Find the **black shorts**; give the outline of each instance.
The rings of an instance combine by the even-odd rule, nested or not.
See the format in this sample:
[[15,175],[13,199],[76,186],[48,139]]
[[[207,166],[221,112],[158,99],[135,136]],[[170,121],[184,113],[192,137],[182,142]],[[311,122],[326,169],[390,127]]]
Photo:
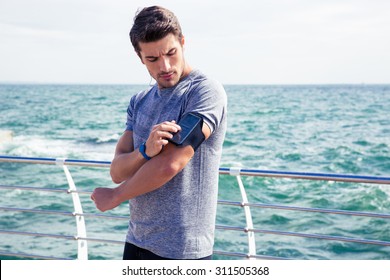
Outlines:
[[[174,259],[165,258],[157,255],[147,250],[138,247],[130,243],[126,242],[125,244],[123,256],[123,260],[172,260]],[[200,258],[199,260],[210,260],[212,259],[212,255],[211,255],[204,258]]]

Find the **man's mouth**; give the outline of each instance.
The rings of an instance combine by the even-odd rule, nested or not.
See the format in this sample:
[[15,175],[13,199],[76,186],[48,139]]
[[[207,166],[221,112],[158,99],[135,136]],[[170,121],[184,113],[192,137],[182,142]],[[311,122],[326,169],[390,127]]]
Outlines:
[[165,73],[159,74],[159,77],[165,80],[169,80],[173,77],[174,73],[175,72],[168,72],[170,73]]

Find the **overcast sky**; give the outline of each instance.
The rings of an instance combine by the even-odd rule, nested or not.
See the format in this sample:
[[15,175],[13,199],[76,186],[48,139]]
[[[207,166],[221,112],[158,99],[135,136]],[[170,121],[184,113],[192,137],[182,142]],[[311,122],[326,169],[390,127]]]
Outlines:
[[351,83],[390,83],[390,0],[242,0],[238,1],[186,0],[159,1],[111,0],[0,0],[0,82],[67,83],[106,83],[147,84],[151,81],[148,73],[133,51],[128,35],[136,9],[156,4],[170,8],[179,17],[186,40],[185,55],[190,64],[226,84],[306,84]]

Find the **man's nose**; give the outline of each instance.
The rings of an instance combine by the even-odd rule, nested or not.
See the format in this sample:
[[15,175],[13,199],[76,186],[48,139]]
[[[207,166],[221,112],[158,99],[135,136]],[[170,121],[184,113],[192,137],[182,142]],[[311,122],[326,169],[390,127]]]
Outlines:
[[168,57],[163,56],[161,60],[160,61],[160,71],[163,72],[170,72],[171,68],[170,70],[170,62]]

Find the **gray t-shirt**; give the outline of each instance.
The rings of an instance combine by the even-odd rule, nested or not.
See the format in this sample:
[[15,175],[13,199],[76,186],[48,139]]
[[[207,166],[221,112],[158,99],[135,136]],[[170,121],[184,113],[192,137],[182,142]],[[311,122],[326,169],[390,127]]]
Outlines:
[[129,228],[126,241],[166,258],[181,259],[194,259],[201,258],[211,255],[213,250],[216,211],[218,188],[219,167],[227,121],[227,99],[225,91],[220,83],[208,78],[197,70],[194,70],[174,87],[160,90],[156,85],[149,89],[135,95],[131,98],[127,113],[127,129],[133,132],[134,149],[138,149],[141,143],[146,141],[153,126],[164,121],[179,120],[182,115],[190,112],[202,114],[204,122],[211,128],[211,135],[196,151],[193,157],[182,171],[160,188],[130,200],[130,217]]

